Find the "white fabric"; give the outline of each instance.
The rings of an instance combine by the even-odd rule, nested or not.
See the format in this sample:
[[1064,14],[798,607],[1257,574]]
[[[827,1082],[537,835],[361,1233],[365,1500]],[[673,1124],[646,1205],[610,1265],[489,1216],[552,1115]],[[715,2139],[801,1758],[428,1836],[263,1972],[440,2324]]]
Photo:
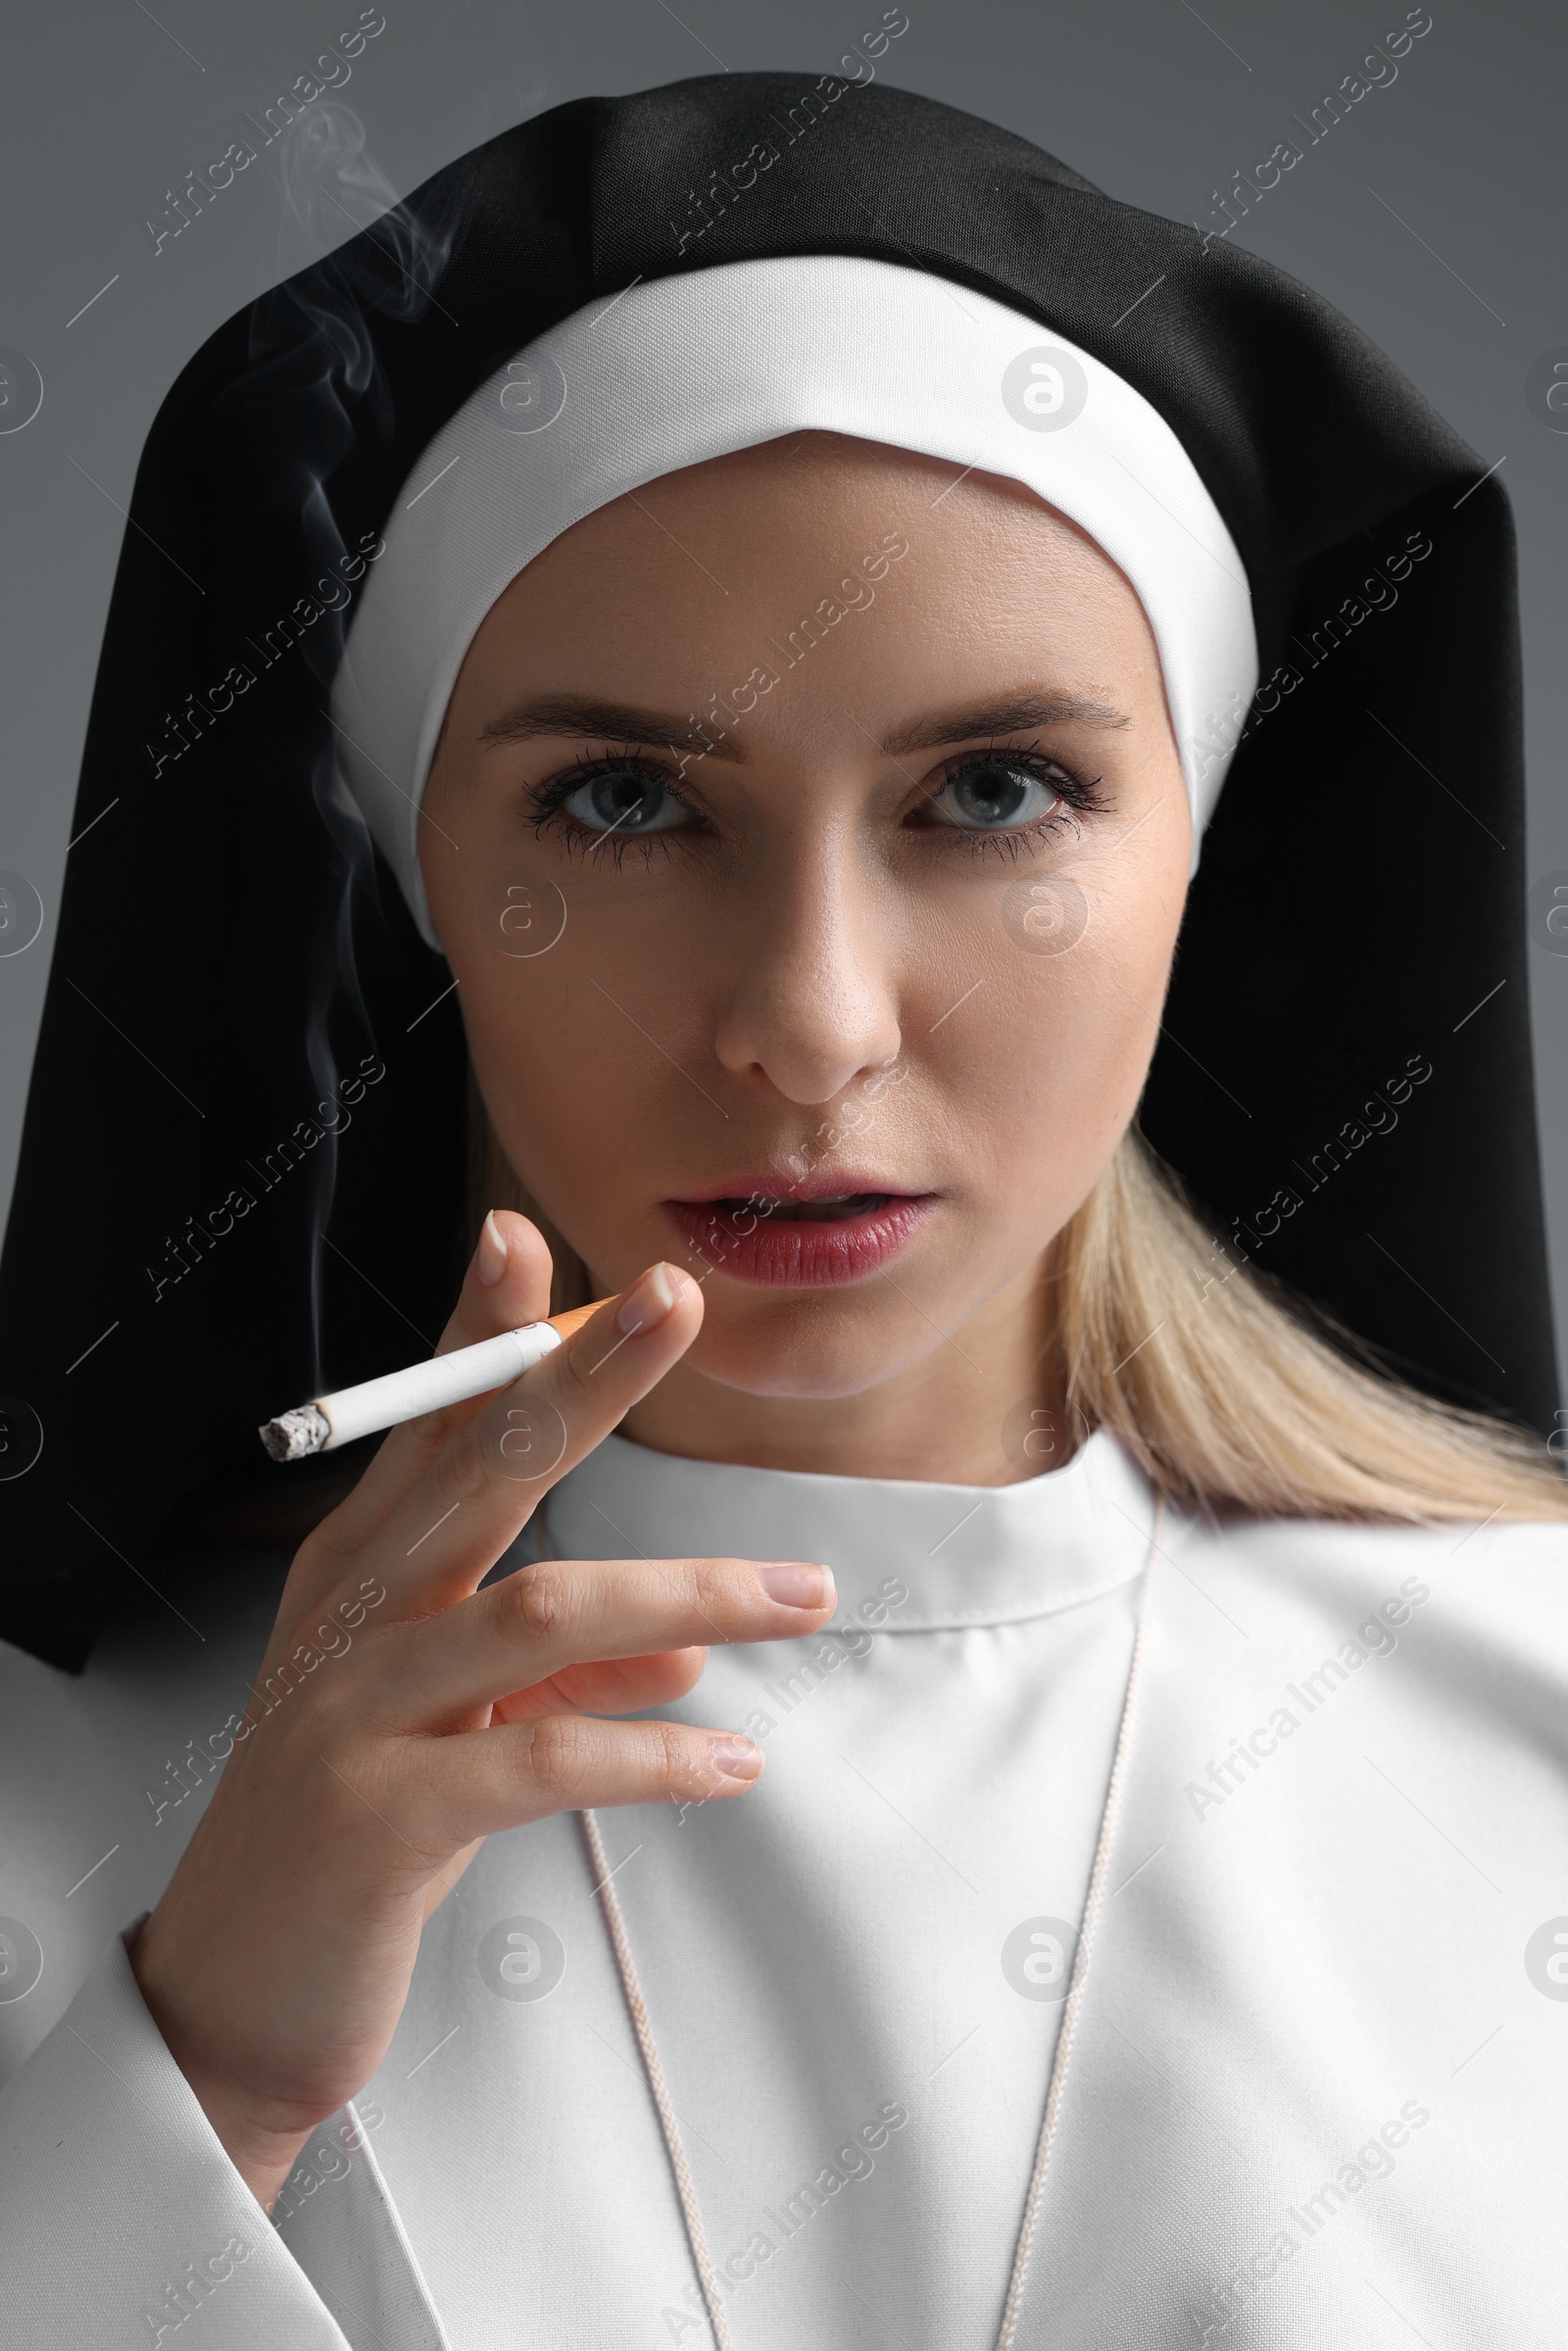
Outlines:
[[814,256],[743,262],[638,284],[557,324],[482,384],[428,444],[399,493],[347,640],[330,705],[341,772],[433,947],[417,856],[420,800],[445,708],[466,650],[489,609],[516,573],[572,523],[660,475],[801,429],[820,428],[904,448],[1022,482],[1081,525],[1115,561],[1139,594],[1153,630],[1194,813],[1193,869],[1258,671],[1246,570],[1225,523],[1174,430],[1141,393],[1097,358],[1036,320],[933,273],[869,259]]
[[[1015,1991],[1001,1966],[1007,1932],[1032,1917],[1079,1915],[1139,1604],[1147,1607],[1146,1659],[1122,1816],[1052,2155],[1018,2351],[1169,2342],[1302,2351],[1417,2336],[1477,2351],[1556,2351],[1567,2156],[1561,2063],[1568,2012],[1526,1950],[1568,1903],[1568,1534],[1560,1527],[1403,1530],[1171,1519],[1145,1592],[1152,1496],[1116,1442],[1099,1435],[1060,1472],[999,1491],[808,1477],[672,1459],[611,1438],[552,1498],[552,1545],[576,1556],[715,1550],[831,1560],[847,1627],[902,1585],[863,1653],[804,1679],[815,1641],[717,1650],[682,1716],[760,1731],[768,1766],[758,1788],[723,1807],[643,1807],[600,1816],[740,2351],[990,2350],[1059,2013]],[[191,1734],[217,1727],[262,1642],[281,1562],[265,1582],[236,1555],[176,1594],[206,1644],[170,1610],[107,1642],[80,1683],[0,1649],[0,1909],[32,1925],[46,1953],[38,1987],[0,2011],[0,2046],[19,2073],[0,2101],[0,2333],[82,2351],[154,2338],[139,2317],[151,2293],[241,2232],[255,2248],[194,2317],[190,2338],[250,2351],[514,2351],[517,2344],[707,2344],[675,2196],[572,1820],[496,1836],[429,1925],[394,2047],[356,2104],[374,2124],[279,2231],[262,2222],[146,2017],[114,1932],[156,1896],[198,1797],[156,1826],[141,1790]],[[544,1922],[564,1950],[564,1973],[541,2000],[502,1997],[480,1971],[485,1935],[516,1919]],[[843,2152],[887,2104],[907,2112],[864,2170]],[[1259,1731],[1254,1770],[1209,1774]],[[1297,1728],[1268,1754],[1266,1726],[1285,1707]]]

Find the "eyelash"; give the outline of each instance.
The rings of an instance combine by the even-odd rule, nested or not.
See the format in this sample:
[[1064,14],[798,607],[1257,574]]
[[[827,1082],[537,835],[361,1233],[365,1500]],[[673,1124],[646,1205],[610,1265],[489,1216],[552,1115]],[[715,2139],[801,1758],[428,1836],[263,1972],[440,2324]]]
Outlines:
[[1076,831],[1080,815],[1104,812],[1108,805],[1101,790],[1102,777],[1082,777],[1035,745],[960,753],[946,763],[930,799],[968,770],[990,764],[1016,765],[1050,787],[1056,795],[1056,806],[1045,816],[1015,829],[992,832],[935,822],[925,828],[947,837],[946,845],[958,851],[967,846],[975,861],[994,852],[1015,861],[1021,851],[1031,851],[1071,823]]
[[584,784],[603,774],[629,773],[657,782],[674,800],[695,814],[699,813],[662,769],[636,746],[628,746],[621,754],[611,752],[591,758],[581,755],[570,769],[525,789],[535,834],[539,839],[552,832],[563,839],[571,855],[599,854],[601,843],[609,852],[617,870],[628,849],[641,849],[646,863],[656,846],[667,853],[681,835],[676,832],[643,835],[595,834],[561,815],[562,804]]
[[[945,848],[958,853],[967,848],[973,861],[995,853],[1014,859],[1085,813],[1103,812],[1107,805],[1101,792],[1102,777],[1080,777],[1034,745],[959,754],[948,761],[926,798],[933,799],[966,771],[992,763],[1017,764],[1057,793],[1057,804],[1046,816],[1024,826],[995,832],[933,821],[918,828],[940,836]],[[595,834],[561,815],[564,802],[600,774],[631,773],[658,783],[679,806],[701,815],[663,769],[635,745],[621,751],[579,757],[571,768],[525,789],[536,838],[552,834],[563,839],[570,853],[586,856],[608,849],[617,870],[628,849],[643,851],[645,866],[656,848],[666,856],[693,837],[684,827],[644,835]]]

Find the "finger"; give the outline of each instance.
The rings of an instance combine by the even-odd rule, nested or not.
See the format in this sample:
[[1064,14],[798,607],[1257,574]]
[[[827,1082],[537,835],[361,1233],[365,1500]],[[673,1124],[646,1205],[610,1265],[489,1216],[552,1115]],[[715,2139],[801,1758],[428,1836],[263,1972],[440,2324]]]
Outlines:
[[461,1294],[435,1352],[442,1354],[528,1321],[543,1319],[549,1310],[553,1267],[549,1249],[535,1224],[516,1211],[492,1209],[483,1221]]
[[[545,1318],[549,1311],[552,1262],[547,1245],[532,1222],[514,1211],[493,1209],[484,1221],[455,1307],[435,1350],[438,1355]],[[483,1408],[484,1395],[405,1422],[389,1432],[353,1492],[318,1531],[324,1546],[335,1552],[356,1549],[408,1489],[421,1476],[457,1428]]]
[[371,1567],[389,1586],[395,1612],[414,1594],[422,1608],[445,1606],[471,1592],[508,1547],[546,1493],[598,1445],[688,1347],[702,1323],[703,1296],[697,1284],[675,1266],[650,1267],[619,1298],[609,1301],[569,1334],[561,1346],[454,1432],[432,1464],[393,1507],[355,1564]]
[[584,1712],[613,1716],[664,1705],[686,1695],[700,1679],[709,1653],[706,1647],[690,1647],[644,1657],[596,1661],[564,1669],[530,1687],[515,1690],[493,1702],[493,1719],[502,1722],[532,1720],[556,1712]]
[[699,1802],[742,1794],[760,1773],[764,1759],[760,1746],[740,1736],[661,1720],[619,1724],[569,1713],[457,1735],[438,1740],[411,1740],[402,1751],[400,1774],[407,1776],[396,1809],[403,1836],[422,1851],[453,1846],[564,1810],[664,1801]]
[[832,1570],[812,1563],[699,1558],[678,1560],[545,1561],[522,1568],[432,1618],[394,1627],[378,1652],[374,1705],[388,1726],[424,1727],[517,1692],[572,1668],[707,1644],[798,1639],[826,1625],[837,1602]]

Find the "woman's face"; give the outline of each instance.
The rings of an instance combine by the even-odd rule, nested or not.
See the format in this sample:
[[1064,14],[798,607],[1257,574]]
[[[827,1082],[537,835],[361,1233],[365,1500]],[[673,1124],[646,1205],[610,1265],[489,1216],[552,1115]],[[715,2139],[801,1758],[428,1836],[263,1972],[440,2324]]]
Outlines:
[[488,613],[461,667],[424,803],[420,857],[433,918],[457,981],[475,1070],[500,1143],[528,1190],[608,1293],[663,1255],[704,1280],[705,1324],[680,1373],[760,1396],[826,1399],[860,1394],[931,1358],[926,1377],[963,1377],[948,1339],[1033,1292],[1042,1252],[1096,1182],[1135,1109],[1153,1045],[1187,881],[1191,819],[1151,627],[1127,580],[1088,537],[1019,486],[881,446],[813,432],[664,476],[579,522],[520,573]]

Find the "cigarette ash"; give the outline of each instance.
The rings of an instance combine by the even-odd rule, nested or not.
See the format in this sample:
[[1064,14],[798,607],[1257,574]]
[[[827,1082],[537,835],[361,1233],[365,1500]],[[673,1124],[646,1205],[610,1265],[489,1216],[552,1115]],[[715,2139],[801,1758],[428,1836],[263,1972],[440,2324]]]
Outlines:
[[260,1434],[265,1447],[273,1460],[281,1462],[307,1457],[323,1449],[330,1435],[330,1424],[315,1404],[311,1403],[288,1411],[261,1427]]

